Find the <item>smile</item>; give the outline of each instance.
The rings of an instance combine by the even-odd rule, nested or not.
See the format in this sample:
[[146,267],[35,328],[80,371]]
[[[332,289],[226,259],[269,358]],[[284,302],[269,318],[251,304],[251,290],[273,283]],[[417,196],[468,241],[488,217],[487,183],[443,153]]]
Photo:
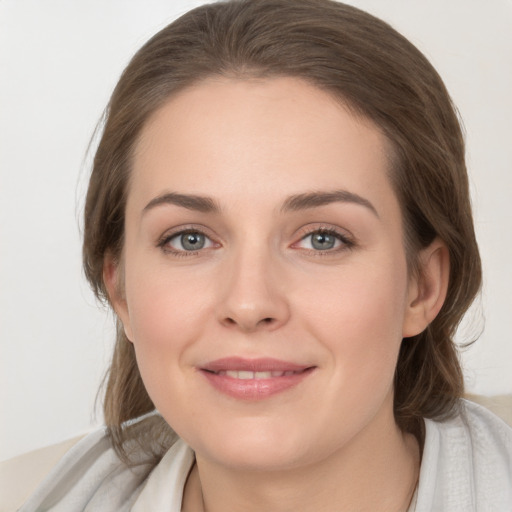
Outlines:
[[255,371],[257,372],[242,370],[222,370],[214,373],[218,375],[225,376],[236,379],[248,380],[253,379],[268,379],[277,377],[290,376],[294,374],[300,372],[288,371]]
[[216,360],[207,364],[200,368],[200,372],[215,390],[236,399],[247,401],[254,401],[261,400],[294,388],[313,372],[314,366],[300,365],[284,361],[266,358],[262,359],[247,359],[234,357]]

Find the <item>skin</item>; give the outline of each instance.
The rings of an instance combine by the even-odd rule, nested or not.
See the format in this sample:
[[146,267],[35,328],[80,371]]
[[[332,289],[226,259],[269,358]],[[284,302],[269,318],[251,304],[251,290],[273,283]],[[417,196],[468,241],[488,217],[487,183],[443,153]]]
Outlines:
[[[419,451],[415,438],[398,430],[393,417],[393,377],[401,339],[420,333],[437,314],[444,299],[448,278],[448,257],[444,245],[437,240],[418,256],[423,270],[419,276],[408,275],[400,207],[388,177],[389,148],[387,140],[373,123],[358,117],[326,93],[297,79],[241,80],[212,77],[171,97],[146,123],[136,148],[126,210],[126,234],[121,269],[108,257],[103,275],[113,304],[135,349],[139,368],[149,394],[164,418],[196,452],[196,463],[187,482],[182,510],[222,510],[321,511],[406,510],[418,477]],[[243,401],[215,390],[197,369],[209,361],[234,355],[248,358],[271,357],[315,368],[298,386],[261,400]],[[291,195],[344,190],[368,202],[346,200],[294,210],[284,208]],[[169,193],[211,197],[219,211],[200,211],[157,199]],[[206,235],[204,249],[186,252],[177,233],[185,229],[198,230]],[[312,245],[311,233],[320,229],[335,231],[333,249],[319,250]]]

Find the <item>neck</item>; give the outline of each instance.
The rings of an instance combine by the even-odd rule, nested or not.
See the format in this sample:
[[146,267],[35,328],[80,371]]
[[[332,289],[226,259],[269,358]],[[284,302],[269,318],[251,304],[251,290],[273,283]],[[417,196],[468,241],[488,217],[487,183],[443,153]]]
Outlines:
[[239,468],[227,468],[199,456],[188,480],[184,495],[183,512],[193,511],[216,512],[228,510],[235,512],[248,512],[266,510],[277,512],[296,510],[307,512],[330,510],[343,511],[367,511],[384,510],[405,512],[409,507],[418,479],[420,459],[418,444],[414,436],[402,433],[395,424],[392,416],[386,421],[377,421],[362,431],[348,445],[309,465],[277,471],[245,471]]

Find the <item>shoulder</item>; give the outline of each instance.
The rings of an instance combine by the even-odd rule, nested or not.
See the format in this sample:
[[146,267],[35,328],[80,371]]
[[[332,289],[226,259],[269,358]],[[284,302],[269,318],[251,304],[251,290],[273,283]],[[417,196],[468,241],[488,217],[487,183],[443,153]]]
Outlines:
[[[149,468],[137,467],[132,470],[120,461],[113,449],[103,429],[88,435],[71,448],[51,471],[25,504],[21,507],[20,512],[31,512],[39,510],[72,511],[84,510],[87,504],[92,500],[106,500],[104,507],[97,510],[110,510],[106,507],[114,500],[125,501],[134,492],[147,475]],[[123,487],[122,497],[118,493],[108,492],[108,488]]]
[[418,510],[461,511],[512,510],[512,428],[501,419],[481,406],[465,400],[460,401],[458,413],[452,418],[442,422],[425,420],[426,433],[418,493]]
[[11,512],[17,510],[28,498],[51,470],[67,452],[86,435],[82,435],[64,441],[27,452],[10,459],[6,460],[0,462],[0,510],[3,512]]
[[[130,449],[130,457],[134,464],[128,466],[119,459],[103,428],[88,435],[71,448],[51,471],[25,504],[21,507],[20,512],[33,512],[41,510],[51,510],[57,512],[78,512],[86,509],[104,512],[116,512],[129,510],[139,495],[156,463],[148,460],[146,453],[137,448],[137,442]],[[141,421],[137,428],[144,428],[145,421]]]

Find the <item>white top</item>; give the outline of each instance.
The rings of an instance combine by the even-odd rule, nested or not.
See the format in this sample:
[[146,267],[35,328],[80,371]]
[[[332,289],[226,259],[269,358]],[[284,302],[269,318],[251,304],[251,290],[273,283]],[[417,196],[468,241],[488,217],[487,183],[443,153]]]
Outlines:
[[[501,512],[512,511],[512,428],[481,406],[462,400],[460,414],[444,423],[425,420],[426,434],[418,488],[409,512]],[[181,439],[176,442],[153,470],[146,463],[129,470],[119,461],[103,431],[97,431],[80,442],[64,457],[19,512],[125,512],[180,512],[184,485],[194,461],[194,452]]]
[[460,414],[451,420],[444,422],[425,420],[426,434],[417,497],[415,512],[477,512],[512,512],[512,428],[483,407],[468,401],[462,401]]

